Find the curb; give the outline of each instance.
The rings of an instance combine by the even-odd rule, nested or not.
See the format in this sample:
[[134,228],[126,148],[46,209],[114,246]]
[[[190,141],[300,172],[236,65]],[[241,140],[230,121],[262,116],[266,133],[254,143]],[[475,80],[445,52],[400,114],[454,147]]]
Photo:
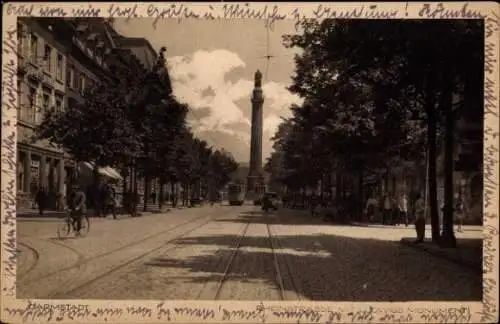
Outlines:
[[52,211],[50,212],[44,212],[43,216],[41,216],[37,213],[26,212],[22,212],[16,213],[16,219],[30,219],[34,218],[45,219],[45,218],[50,219],[56,219],[63,218],[67,214],[64,212],[60,212]]
[[419,243],[414,242],[415,239],[409,238],[403,238],[400,240],[400,244],[410,247],[417,250],[423,251],[435,257],[445,259],[461,266],[463,266],[476,271],[483,272],[482,265],[482,261],[476,262],[460,257],[454,256],[446,253],[445,248],[435,247],[437,248],[428,248],[425,244]]

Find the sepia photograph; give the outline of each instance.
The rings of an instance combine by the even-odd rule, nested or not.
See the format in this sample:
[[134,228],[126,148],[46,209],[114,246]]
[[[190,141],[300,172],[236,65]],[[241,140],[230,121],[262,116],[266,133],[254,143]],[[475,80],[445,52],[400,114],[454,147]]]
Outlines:
[[480,302],[483,297],[483,236],[484,20],[286,19],[267,24],[257,19],[190,20],[139,18],[18,17],[17,22],[17,148],[16,153],[17,299],[100,300],[298,301],[363,302]]

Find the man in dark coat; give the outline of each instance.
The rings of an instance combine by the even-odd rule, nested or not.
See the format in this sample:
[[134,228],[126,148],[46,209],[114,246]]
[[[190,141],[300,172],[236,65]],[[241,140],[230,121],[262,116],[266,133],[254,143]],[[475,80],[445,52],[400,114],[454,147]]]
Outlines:
[[37,205],[39,211],[39,215],[42,216],[47,204],[48,196],[45,190],[45,188],[41,187],[37,192],[35,197],[35,201]]

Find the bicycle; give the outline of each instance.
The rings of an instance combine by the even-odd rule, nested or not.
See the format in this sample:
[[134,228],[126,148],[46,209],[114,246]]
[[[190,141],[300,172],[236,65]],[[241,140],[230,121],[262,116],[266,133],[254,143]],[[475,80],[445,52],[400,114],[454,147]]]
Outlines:
[[[59,239],[62,239],[69,236],[72,231],[76,235],[77,218],[73,217],[70,210],[66,210],[66,215],[61,223],[57,226],[57,235]],[[80,236],[84,237],[88,234],[90,227],[90,222],[89,218],[87,214],[83,215],[81,223]]]

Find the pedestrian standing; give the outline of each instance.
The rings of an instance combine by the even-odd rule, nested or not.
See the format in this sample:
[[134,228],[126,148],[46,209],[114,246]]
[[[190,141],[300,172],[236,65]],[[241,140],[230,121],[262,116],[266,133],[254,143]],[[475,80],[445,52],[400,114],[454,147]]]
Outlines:
[[373,222],[376,211],[377,201],[373,195],[367,200],[366,206],[364,212],[370,222]]
[[43,217],[43,213],[46,207],[48,196],[46,192],[45,188],[41,187],[37,192],[36,196],[35,197],[35,201],[37,205],[39,212],[39,216]]
[[96,193],[97,193],[96,206],[96,216],[99,217],[104,217],[106,216],[105,212],[106,204],[106,198],[107,194],[106,185],[104,184],[99,184]]
[[462,232],[463,222],[466,212],[464,203],[460,196],[457,199],[456,205],[456,209],[455,207],[457,217],[458,225],[457,231],[460,232]]
[[390,223],[391,213],[391,201],[389,195],[385,195],[383,202],[383,206],[382,223],[384,225]]
[[393,196],[391,199],[391,220],[390,225],[399,225],[400,219],[400,215],[399,202],[396,196]]
[[116,195],[115,191],[113,187],[109,185],[105,185],[106,195],[106,199],[104,215],[106,217],[109,212],[111,211],[113,218],[113,219],[117,219],[116,212]]
[[415,227],[417,234],[417,238],[416,243],[422,243],[425,237],[425,203],[423,199],[420,195],[421,194],[417,194],[417,199],[415,205],[415,210],[416,216]]
[[400,198],[399,204],[400,218],[404,223],[407,228],[408,226],[408,203],[408,199],[406,195],[406,194],[403,193]]

